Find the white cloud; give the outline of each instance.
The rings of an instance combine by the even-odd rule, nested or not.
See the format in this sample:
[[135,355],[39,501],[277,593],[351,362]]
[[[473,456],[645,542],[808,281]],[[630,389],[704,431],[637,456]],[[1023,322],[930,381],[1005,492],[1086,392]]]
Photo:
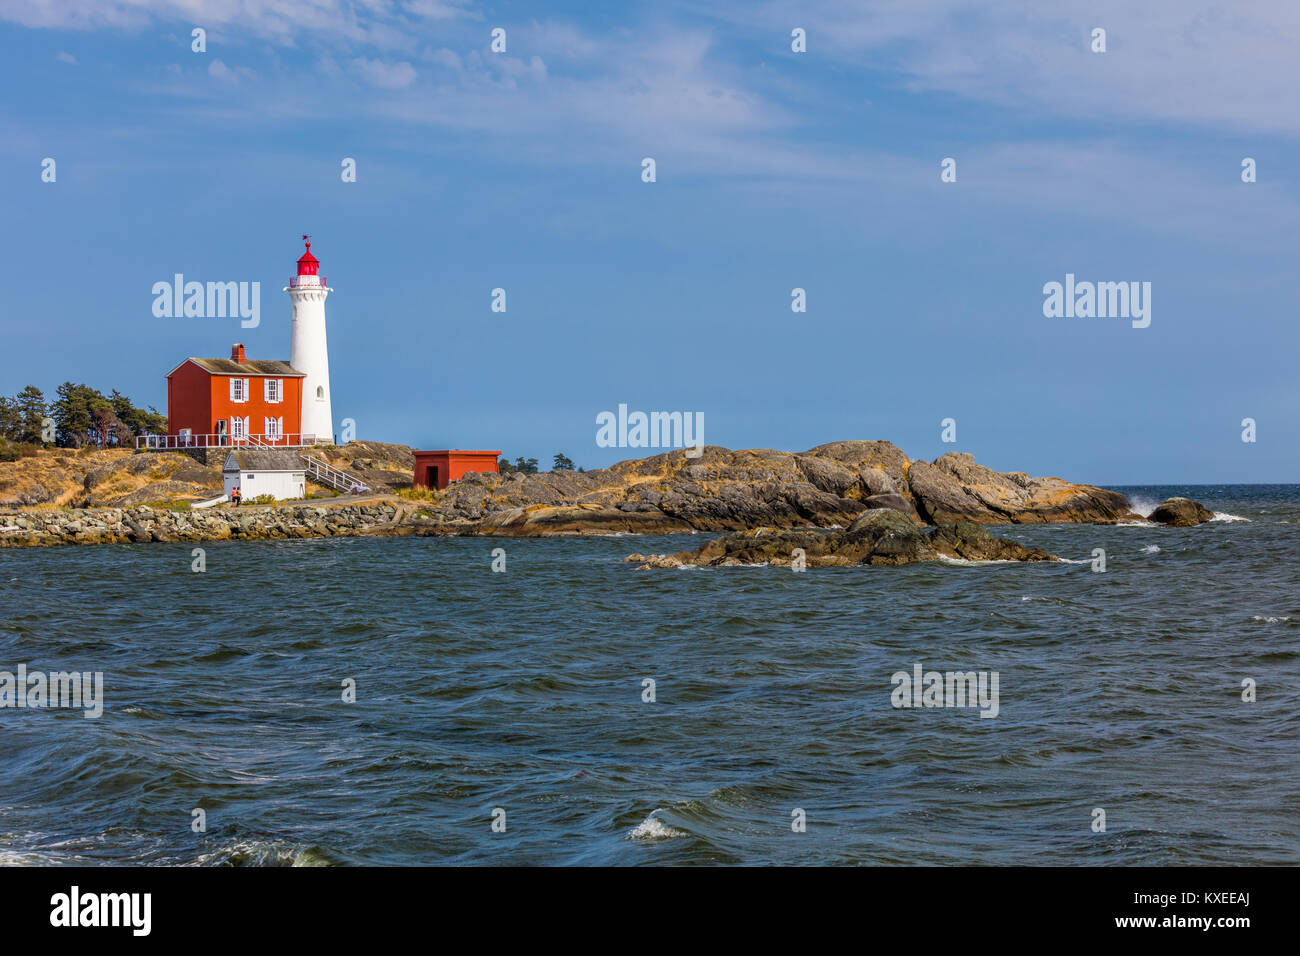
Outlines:
[[427,50],[421,55],[425,60],[456,71],[462,70],[461,58],[455,51],[445,48]]
[[350,61],[356,71],[371,85],[387,89],[400,89],[411,85],[416,78],[417,74],[413,66],[408,62],[387,63],[381,60],[359,57]]
[[78,62],[75,56],[67,52],[61,51],[56,55],[56,59],[60,62],[72,65],[77,65]]
[[215,79],[231,83],[238,83],[242,81],[256,79],[257,75],[254,71],[246,67],[229,67],[219,58],[214,58],[208,66],[208,74]]
[[445,20],[475,15],[465,9],[466,4],[462,2],[452,2],[452,0],[409,0],[405,5],[406,12],[419,17],[432,20]]
[[[774,52],[788,53],[789,30],[798,25],[808,30],[807,66],[824,56],[888,76],[908,90],[940,92],[1061,117],[1183,123],[1294,134],[1300,132],[1300,112],[1288,107],[1300,79],[1300,3],[1225,4],[1217,0],[1091,0],[1087,3],[1045,3],[1040,0],[1001,0],[997,3],[972,4],[965,0],[876,0],[869,4],[847,4],[837,0],[807,0],[794,12],[784,3],[730,3],[720,15],[752,36],[770,34]],[[1091,53],[1089,36],[1095,26],[1107,30],[1107,53]]]
[[305,35],[389,49],[409,49],[415,45],[411,29],[423,24],[477,16],[460,0],[6,0],[0,6],[0,19],[35,28],[139,30],[162,21],[202,26],[211,33],[226,27],[231,38],[254,37],[293,45]]

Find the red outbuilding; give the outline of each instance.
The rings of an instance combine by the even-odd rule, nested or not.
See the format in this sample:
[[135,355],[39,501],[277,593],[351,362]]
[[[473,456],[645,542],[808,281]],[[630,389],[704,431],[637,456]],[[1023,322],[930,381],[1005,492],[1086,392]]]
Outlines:
[[415,451],[414,488],[442,489],[470,472],[487,473],[499,473],[498,463],[501,452],[488,450],[434,450],[432,451]]

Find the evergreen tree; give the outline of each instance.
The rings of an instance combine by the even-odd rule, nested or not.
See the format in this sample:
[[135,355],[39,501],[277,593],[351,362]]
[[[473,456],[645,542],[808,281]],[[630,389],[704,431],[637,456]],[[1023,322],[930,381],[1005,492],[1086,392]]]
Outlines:
[[21,421],[16,400],[0,396],[0,438],[17,442]]
[[113,413],[126,431],[129,440],[118,444],[130,444],[130,437],[146,434],[165,434],[167,430],[167,418],[151,406],[147,410],[135,406],[127,396],[113,390],[108,399]]
[[65,382],[57,388],[58,398],[53,406],[51,416],[56,424],[56,442],[59,446],[80,448],[91,442],[102,444],[105,433],[105,421],[102,416],[97,420],[94,413],[113,410],[110,401],[96,390],[83,384]]
[[35,444],[42,443],[43,422],[47,414],[46,402],[42,390],[29,384],[14,399],[18,417],[18,427],[17,440],[24,443]]

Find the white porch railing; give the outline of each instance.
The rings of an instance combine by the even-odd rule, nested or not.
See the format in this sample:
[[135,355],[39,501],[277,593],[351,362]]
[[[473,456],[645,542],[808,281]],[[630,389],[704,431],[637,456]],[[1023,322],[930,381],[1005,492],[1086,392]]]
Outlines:
[[137,450],[162,451],[195,448],[244,447],[269,447],[290,448],[332,443],[332,436],[320,436],[294,433],[275,436],[269,436],[264,434],[236,436],[221,434],[148,435],[135,438]]

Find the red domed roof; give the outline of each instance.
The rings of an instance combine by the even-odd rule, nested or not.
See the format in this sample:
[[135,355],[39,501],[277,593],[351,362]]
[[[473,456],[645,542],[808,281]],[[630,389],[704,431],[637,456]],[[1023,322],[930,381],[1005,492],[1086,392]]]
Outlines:
[[318,275],[319,262],[315,256],[311,254],[310,249],[311,244],[307,235],[303,235],[306,246],[306,251],[297,261],[298,266],[297,273],[299,276],[306,275]]

